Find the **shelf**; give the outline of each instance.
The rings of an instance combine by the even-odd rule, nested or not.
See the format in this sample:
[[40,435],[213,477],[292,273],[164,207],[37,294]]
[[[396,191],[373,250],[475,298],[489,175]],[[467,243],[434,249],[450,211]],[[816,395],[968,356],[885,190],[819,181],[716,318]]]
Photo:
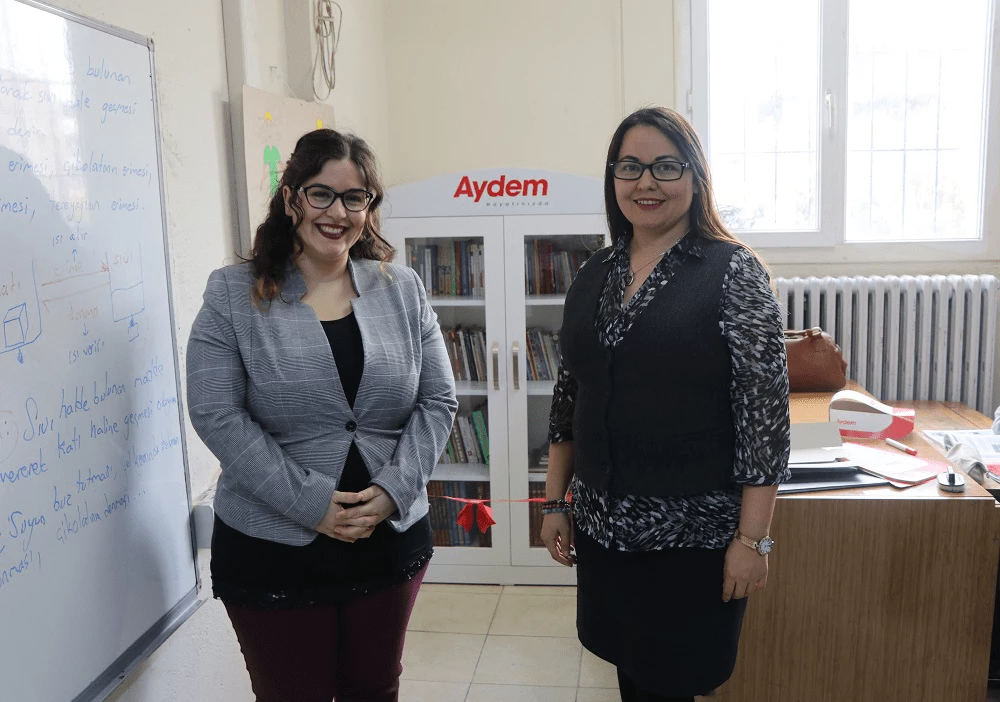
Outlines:
[[547,395],[553,395],[554,389],[555,381],[527,381],[527,391],[528,395],[542,396]]
[[546,479],[546,473],[528,472],[528,482],[537,482],[544,483]]
[[559,295],[526,295],[525,300],[525,304],[529,306],[538,306],[542,305],[559,306],[564,305],[566,297],[564,293]]
[[485,298],[479,297],[440,296],[439,296],[429,296],[428,300],[433,307],[485,307]]
[[488,393],[487,382],[463,381],[456,381],[456,395],[461,396],[486,396]]
[[430,480],[447,481],[489,482],[490,478],[489,466],[484,464],[466,463],[456,463],[454,464],[436,464]]

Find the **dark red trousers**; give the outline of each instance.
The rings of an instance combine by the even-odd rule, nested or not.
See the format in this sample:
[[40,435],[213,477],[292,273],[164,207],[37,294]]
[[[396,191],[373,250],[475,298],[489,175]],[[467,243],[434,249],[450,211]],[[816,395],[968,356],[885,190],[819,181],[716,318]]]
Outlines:
[[225,604],[242,650],[257,702],[397,702],[406,628],[426,567],[413,579],[371,594],[352,599],[341,605],[319,605],[288,609],[278,609]]

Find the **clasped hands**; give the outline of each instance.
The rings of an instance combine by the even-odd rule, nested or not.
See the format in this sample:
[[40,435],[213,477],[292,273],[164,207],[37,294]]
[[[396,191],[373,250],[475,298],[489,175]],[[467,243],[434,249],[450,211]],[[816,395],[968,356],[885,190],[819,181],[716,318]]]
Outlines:
[[397,511],[397,506],[384,489],[377,485],[372,485],[358,493],[335,491],[328,510],[316,528],[317,531],[333,538],[350,543],[369,536],[373,533],[375,526]]

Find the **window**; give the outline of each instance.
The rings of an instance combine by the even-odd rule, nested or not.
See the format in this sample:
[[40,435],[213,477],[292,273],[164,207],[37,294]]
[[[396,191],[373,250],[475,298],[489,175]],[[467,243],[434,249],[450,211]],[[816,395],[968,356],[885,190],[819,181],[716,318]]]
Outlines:
[[771,0],[749,3],[744,0],[692,0],[690,4],[692,118],[708,149],[718,206],[727,224],[754,245],[834,245],[842,243],[981,240],[983,234],[984,191],[986,187],[989,90],[995,0],[955,0],[949,3],[906,0]]

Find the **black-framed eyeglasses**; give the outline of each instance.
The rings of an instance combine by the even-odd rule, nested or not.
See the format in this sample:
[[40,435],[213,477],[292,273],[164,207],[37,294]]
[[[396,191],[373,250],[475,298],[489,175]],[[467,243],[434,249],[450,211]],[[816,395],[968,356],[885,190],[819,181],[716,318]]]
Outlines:
[[299,188],[299,192],[303,193],[308,203],[314,208],[324,210],[330,207],[340,198],[348,211],[361,212],[365,210],[374,198],[374,194],[364,189],[350,189],[341,193],[321,184],[314,184],[309,186]]
[[659,181],[677,181],[683,176],[685,168],[691,167],[689,163],[669,160],[661,161],[646,164],[636,161],[627,160],[608,163],[615,178],[622,180],[639,180],[648,168],[653,178]]

